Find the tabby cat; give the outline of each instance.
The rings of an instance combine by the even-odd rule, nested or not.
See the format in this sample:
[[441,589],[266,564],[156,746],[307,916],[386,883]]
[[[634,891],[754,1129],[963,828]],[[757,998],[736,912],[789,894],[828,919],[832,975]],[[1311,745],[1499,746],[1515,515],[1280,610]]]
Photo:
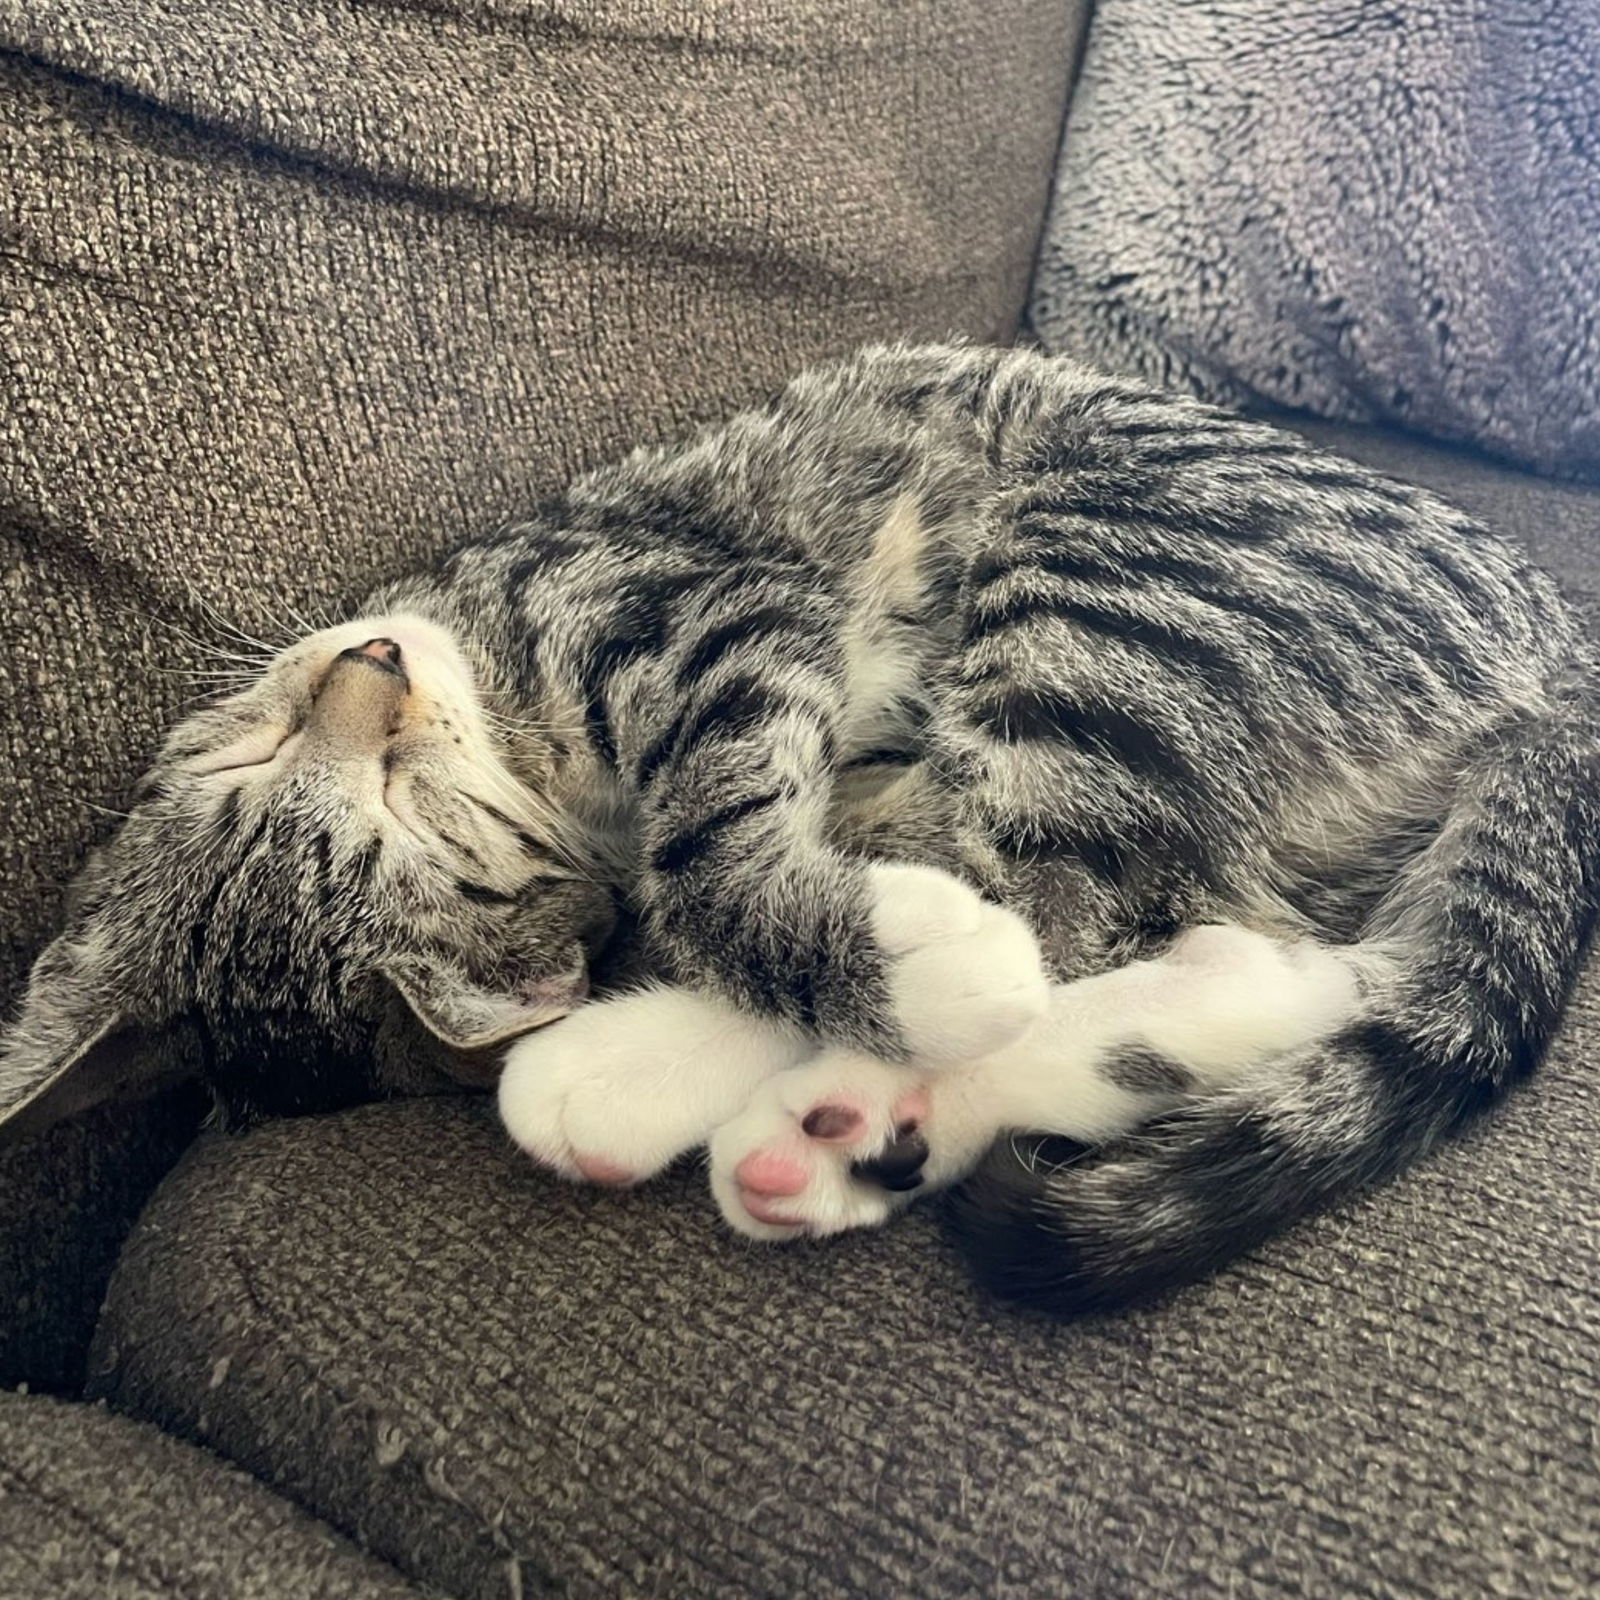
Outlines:
[[[1269,427],[1028,351],[890,347],[806,374],[773,400],[680,447],[636,451],[514,524],[375,594],[355,620],[303,638],[171,735],[117,837],[89,866],[0,1057],[0,1104],[24,1119],[61,1096],[117,1030],[185,1023],[227,1116],[322,1109],[449,1074],[493,1079],[508,1131],[534,1159],[571,1178],[633,1184],[706,1144],[715,1199],[735,1229],[773,1240],[879,1223],[912,1198],[964,1179],[951,1213],[982,1279],[1060,1313],[1123,1304],[1204,1274],[1293,1220],[1402,1169],[1537,1064],[1573,982],[1597,903],[1600,722],[1590,655],[1553,585],[1462,513]],[[591,970],[616,949],[637,951],[632,979],[585,1005]]]

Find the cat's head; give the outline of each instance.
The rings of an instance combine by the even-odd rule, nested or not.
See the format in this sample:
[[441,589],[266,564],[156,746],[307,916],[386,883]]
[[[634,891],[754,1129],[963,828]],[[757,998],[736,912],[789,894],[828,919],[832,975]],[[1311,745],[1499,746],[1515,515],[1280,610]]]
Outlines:
[[593,876],[550,798],[562,747],[530,730],[511,750],[469,663],[446,630],[411,614],[364,619],[308,636],[278,655],[248,688],[193,715],[170,734],[119,832],[86,865],[70,898],[66,928],[36,962],[20,1017],[0,1038],[0,1124],[37,1125],[101,1097],[88,1081],[114,1035],[184,1024],[197,1042],[200,1067],[231,1119],[330,1108],[407,1084],[408,1061],[427,1057],[459,1080],[491,1080],[499,1046],[570,1011],[586,994],[588,961],[613,928],[612,896]]

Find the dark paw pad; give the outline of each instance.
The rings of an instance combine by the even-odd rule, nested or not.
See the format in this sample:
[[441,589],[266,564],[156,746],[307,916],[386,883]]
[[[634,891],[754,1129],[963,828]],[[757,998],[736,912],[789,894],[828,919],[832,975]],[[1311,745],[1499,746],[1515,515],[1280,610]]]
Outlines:
[[875,1183],[892,1192],[905,1192],[919,1187],[924,1182],[921,1171],[929,1153],[928,1142],[914,1123],[902,1123],[896,1129],[894,1139],[873,1159],[852,1163],[851,1174],[856,1178]]

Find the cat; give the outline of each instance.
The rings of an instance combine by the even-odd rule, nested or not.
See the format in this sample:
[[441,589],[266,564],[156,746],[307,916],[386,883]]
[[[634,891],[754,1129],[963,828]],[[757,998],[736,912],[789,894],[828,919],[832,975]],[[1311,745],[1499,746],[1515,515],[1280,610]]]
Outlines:
[[[721,1212],[750,1237],[781,1239],[877,1224],[914,1198],[957,1184],[950,1214],[981,1282],[1061,1315],[1125,1306],[1205,1275],[1295,1220],[1401,1171],[1537,1065],[1575,979],[1596,911],[1600,722],[1591,652],[1553,584],[1506,544],[1436,498],[1320,452],[1292,434],[1028,350],[889,346],[807,372],[773,399],[678,447],[641,449],[276,655],[248,688],[193,715],[169,736],[119,832],[87,867],[0,1055],[0,1105],[18,1117],[60,1098],[118,1029],[185,1024],[227,1118],[324,1109],[450,1077],[493,1082],[509,1134],[539,1162],[575,1180],[634,1184],[702,1145]],[[587,999],[609,961],[616,993]]]

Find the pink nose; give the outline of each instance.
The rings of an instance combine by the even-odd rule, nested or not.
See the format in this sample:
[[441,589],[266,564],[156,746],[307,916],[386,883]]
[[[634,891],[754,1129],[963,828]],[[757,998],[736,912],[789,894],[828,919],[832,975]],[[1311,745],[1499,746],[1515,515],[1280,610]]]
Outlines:
[[407,686],[407,675],[402,663],[401,647],[393,640],[380,637],[371,639],[358,646],[353,646],[340,652],[338,660],[363,663],[363,670],[370,666],[403,686]]
[[395,641],[384,638],[374,638],[358,647],[356,653],[383,661],[395,667],[401,666],[401,648]]

